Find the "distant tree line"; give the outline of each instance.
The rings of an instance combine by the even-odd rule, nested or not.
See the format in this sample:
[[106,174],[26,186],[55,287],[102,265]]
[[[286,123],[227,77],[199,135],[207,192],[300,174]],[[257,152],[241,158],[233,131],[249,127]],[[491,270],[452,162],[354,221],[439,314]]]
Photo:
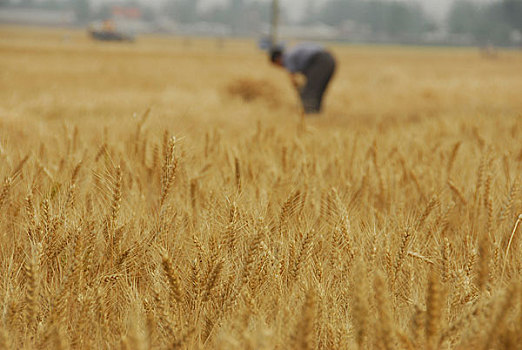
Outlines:
[[480,5],[467,0],[462,0],[454,3],[448,15],[447,22],[450,33],[469,37],[478,44],[482,45],[493,44],[497,45],[512,44],[517,32],[519,37],[522,30],[522,0],[504,0],[485,5]]
[[425,14],[420,6],[414,4],[397,1],[392,2],[379,0],[362,1],[358,0],[331,0],[318,7],[314,6],[312,2],[308,2],[308,6],[304,20],[304,23],[312,23],[318,21],[334,26],[340,26],[349,22],[368,29],[374,34],[384,34],[391,37],[395,37],[415,35],[435,29],[435,23]]
[[419,5],[403,1],[363,0],[329,0],[318,6],[314,4],[313,0],[308,0],[308,5],[303,23],[308,24],[319,21],[334,26],[341,26],[347,23],[353,24],[360,28],[366,28],[375,36],[384,35],[390,39],[399,38],[410,38],[428,33],[440,29],[446,29],[450,35],[461,37],[463,41],[482,45],[491,44],[497,44],[501,45],[513,43],[513,37],[522,31],[522,0],[498,0],[489,4],[478,4],[470,0],[456,0],[453,4],[444,23],[438,23],[429,17]]
[[190,23],[196,21],[205,21],[230,25],[233,33],[242,33],[257,32],[263,23],[269,22],[270,10],[270,3],[265,1],[228,0],[224,3],[220,4],[216,4],[202,11],[198,11],[199,0],[167,0],[164,4],[164,10],[163,12],[179,23]]
[[35,8],[45,10],[73,10],[75,13],[78,22],[83,24],[87,22],[91,19],[92,14],[89,0],[45,0],[41,1],[29,0],[21,0],[17,2],[8,0],[0,0],[0,6],[5,5],[17,6],[29,8]]

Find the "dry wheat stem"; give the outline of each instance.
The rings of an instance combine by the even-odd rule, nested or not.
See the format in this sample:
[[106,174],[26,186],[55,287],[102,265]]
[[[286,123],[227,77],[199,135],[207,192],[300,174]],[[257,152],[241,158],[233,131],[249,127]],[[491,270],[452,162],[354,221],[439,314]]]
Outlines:
[[517,219],[510,237],[506,250],[504,258],[504,262],[501,275],[500,281],[502,282],[504,277],[504,275],[508,260],[510,248],[512,243],[519,224],[522,222],[522,214],[520,214]]

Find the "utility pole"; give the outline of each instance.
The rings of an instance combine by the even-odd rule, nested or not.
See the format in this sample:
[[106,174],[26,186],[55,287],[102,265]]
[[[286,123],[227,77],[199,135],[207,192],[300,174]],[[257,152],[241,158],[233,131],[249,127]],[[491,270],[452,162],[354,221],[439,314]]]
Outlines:
[[278,34],[279,12],[279,0],[272,0],[272,12],[271,16],[270,37],[270,43],[271,47],[273,47],[277,45],[278,39]]

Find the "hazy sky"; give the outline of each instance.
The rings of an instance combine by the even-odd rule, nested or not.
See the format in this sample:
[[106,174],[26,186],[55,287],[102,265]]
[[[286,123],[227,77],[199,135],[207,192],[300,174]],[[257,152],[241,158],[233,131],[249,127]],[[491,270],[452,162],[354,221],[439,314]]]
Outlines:
[[[423,6],[427,13],[431,14],[435,18],[441,19],[448,9],[455,0],[403,0],[407,2],[418,3]],[[294,19],[298,18],[302,14],[308,0],[279,0],[282,6],[283,6],[287,9],[287,13]],[[225,3],[228,0],[200,0],[201,6],[206,7],[213,4]],[[139,0],[148,4],[155,4],[157,5],[162,3],[166,0]],[[98,4],[112,1],[110,0],[91,0],[92,3]],[[492,2],[496,0],[471,0],[477,3],[483,3]],[[326,0],[314,0],[314,3],[319,4]],[[244,0],[247,1],[272,1],[270,0]]]

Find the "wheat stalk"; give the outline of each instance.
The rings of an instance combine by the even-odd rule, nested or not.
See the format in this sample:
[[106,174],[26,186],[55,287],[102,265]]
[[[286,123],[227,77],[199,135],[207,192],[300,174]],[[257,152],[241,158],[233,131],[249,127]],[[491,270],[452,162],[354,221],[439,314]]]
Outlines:
[[519,225],[522,220],[522,214],[520,215],[519,215],[515,224],[512,232],[510,236],[508,244],[506,248],[504,259],[504,264],[503,264],[501,276],[500,281],[503,281],[504,276],[508,260],[510,248],[512,243],[515,236],[515,234]]

